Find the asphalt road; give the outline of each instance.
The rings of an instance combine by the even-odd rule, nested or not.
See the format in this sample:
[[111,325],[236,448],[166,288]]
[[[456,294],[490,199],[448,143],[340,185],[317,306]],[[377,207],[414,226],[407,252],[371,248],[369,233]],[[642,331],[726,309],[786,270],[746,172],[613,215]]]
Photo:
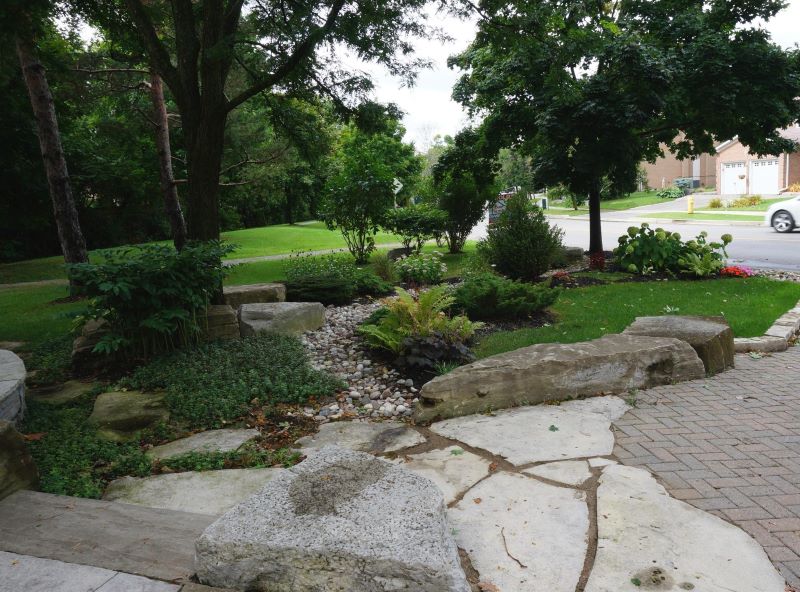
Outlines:
[[[731,262],[758,268],[769,268],[791,270],[800,270],[800,229],[788,234],[778,234],[768,227],[756,226],[732,225],[716,222],[698,222],[651,223],[652,225],[679,232],[684,239],[695,236],[703,229],[708,230],[710,238],[714,239],[726,233],[731,234],[734,239],[727,249]],[[587,219],[566,219],[561,218],[550,221],[564,230],[564,245],[577,246],[588,248],[589,238],[589,223]],[[632,225],[639,225],[638,221],[603,221],[603,242],[605,250],[612,250],[617,244],[617,239]],[[485,236],[485,222],[476,228],[470,238],[476,239]]]

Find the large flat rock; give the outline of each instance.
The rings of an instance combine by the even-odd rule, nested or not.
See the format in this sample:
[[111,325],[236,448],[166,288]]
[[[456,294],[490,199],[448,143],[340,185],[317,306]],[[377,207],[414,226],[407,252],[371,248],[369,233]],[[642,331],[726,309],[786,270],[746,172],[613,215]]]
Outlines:
[[239,309],[239,321],[241,336],[245,337],[263,332],[267,332],[297,335],[320,328],[325,323],[325,309],[321,303],[309,302],[276,302],[274,303],[255,303],[242,305]]
[[223,293],[225,303],[235,309],[244,304],[259,303],[282,302],[286,301],[286,289],[284,284],[280,283],[262,283],[258,284],[254,284],[234,286],[224,286]]
[[784,592],[785,583],[758,543],[743,531],[717,517],[670,497],[646,470],[618,465],[604,467],[597,494],[598,544],[594,565],[585,592],[638,592],[642,590],[692,590],[706,592]]
[[425,384],[420,393],[421,399],[415,410],[415,420],[420,423],[524,405],[603,394],[619,393],[705,377],[705,370],[702,362],[689,344],[676,338],[647,337],[632,335],[608,335],[592,341],[570,344],[539,344],[483,359],[456,369]]
[[26,397],[28,401],[32,400],[53,405],[64,405],[76,400],[95,388],[94,383],[71,380],[52,387],[40,387],[27,390]]
[[544,405],[499,411],[491,415],[476,415],[446,420],[432,425],[431,430],[440,435],[501,456],[516,466],[521,466],[536,462],[553,461],[608,455],[613,451],[614,437],[610,428],[612,419],[628,407],[617,396],[564,403],[560,405]]
[[0,419],[0,500],[21,489],[32,489],[38,486],[38,474],[35,464],[21,435],[10,422]]
[[716,317],[664,315],[665,316],[637,317],[631,325],[624,330],[624,334],[658,337],[673,337],[689,343],[703,362],[707,373],[716,374],[734,366],[734,337],[733,332],[725,318],[721,316]]
[[302,448],[305,453],[315,451],[329,445],[333,445],[351,450],[376,454],[394,452],[421,444],[427,440],[420,433],[404,424],[399,422],[383,422],[379,423],[355,422],[335,422],[322,425],[317,433],[297,440],[296,444]]
[[[587,546],[589,522],[585,493],[571,489],[549,485],[521,475],[500,471],[472,488],[459,503],[448,511],[448,518],[453,526],[458,546],[466,550],[482,581],[492,585],[504,592],[574,592],[583,567]],[[618,588],[609,588],[607,592],[614,591]]]
[[21,359],[14,353],[8,350],[0,349],[0,419],[14,423],[19,422],[23,417],[25,410],[25,388],[26,368]]
[[166,474],[142,478],[124,477],[111,482],[103,497],[104,500],[157,508],[217,516],[222,514],[260,490],[282,470],[278,468],[263,468],[261,469],[236,469]]
[[260,433],[255,429],[218,429],[198,433],[188,437],[179,439],[153,448],[147,452],[148,456],[155,459],[166,459],[186,453],[219,452],[226,452],[235,451],[245,443],[257,437]]
[[156,393],[144,393],[137,391],[106,392],[97,397],[89,421],[98,426],[98,435],[102,438],[117,442],[126,442],[136,439],[138,432],[144,429],[154,426],[160,422],[168,420],[170,415],[163,402],[164,395]]
[[490,461],[455,446],[450,447],[398,458],[394,462],[400,463],[405,469],[410,470],[432,481],[441,491],[447,504],[449,504],[479,481],[489,474]]
[[524,473],[572,486],[581,486],[585,481],[591,477],[589,465],[586,460],[568,460],[542,464],[532,467],[524,471]]
[[423,592],[466,592],[470,589],[460,565],[457,550],[446,521],[442,495],[433,483],[413,473],[366,454],[328,446],[302,463],[282,472],[258,493],[234,508],[211,525],[196,542],[197,574],[201,583],[250,591],[295,592],[318,590],[329,592],[408,590]]

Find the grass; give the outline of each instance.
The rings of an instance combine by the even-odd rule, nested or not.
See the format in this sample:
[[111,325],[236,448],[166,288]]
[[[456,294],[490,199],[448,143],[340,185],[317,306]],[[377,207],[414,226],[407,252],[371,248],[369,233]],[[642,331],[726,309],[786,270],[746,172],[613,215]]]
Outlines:
[[764,219],[763,215],[731,214],[717,213],[697,212],[693,214],[689,214],[685,212],[659,212],[640,216],[641,218],[654,219],[689,220],[716,221],[761,221]]
[[0,341],[21,341],[33,344],[64,335],[71,330],[73,316],[87,307],[84,302],[54,303],[55,300],[66,297],[68,293],[66,287],[58,286],[32,286],[16,288],[0,288]]
[[[633,192],[626,197],[610,200],[601,201],[601,211],[620,211],[642,206],[670,202],[675,200],[664,199],[658,198],[655,191]],[[582,205],[577,211],[571,208],[562,210],[553,210],[549,213],[554,213],[560,215],[588,215],[588,205]]]
[[586,287],[564,291],[551,310],[557,317],[557,322],[550,326],[493,333],[480,341],[475,352],[481,358],[538,343],[571,343],[594,339],[610,333],[620,333],[638,316],[663,315],[669,306],[678,315],[725,315],[737,337],[749,337],[762,335],[775,319],[793,307],[800,298],[800,285],[788,282],[777,282],[762,278],[744,279],[719,279],[704,281],[628,282]]

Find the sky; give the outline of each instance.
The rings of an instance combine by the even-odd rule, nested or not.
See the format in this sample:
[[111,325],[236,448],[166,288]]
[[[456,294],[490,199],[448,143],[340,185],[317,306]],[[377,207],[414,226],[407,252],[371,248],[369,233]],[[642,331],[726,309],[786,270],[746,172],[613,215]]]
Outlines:
[[[413,141],[419,151],[426,151],[435,135],[454,134],[468,123],[468,118],[462,107],[451,99],[451,90],[459,75],[457,71],[447,69],[447,58],[464,50],[475,36],[475,21],[462,21],[451,16],[433,14],[430,23],[441,27],[453,40],[448,42],[426,41],[417,43],[417,56],[432,60],[433,68],[420,73],[413,88],[403,88],[402,83],[381,69],[367,67],[363,70],[370,72],[376,85],[375,98],[382,102],[394,102],[406,113],[403,122],[407,131],[405,140]],[[800,0],[789,0],[788,7],[765,25],[775,42],[784,47],[790,47],[800,42]]]

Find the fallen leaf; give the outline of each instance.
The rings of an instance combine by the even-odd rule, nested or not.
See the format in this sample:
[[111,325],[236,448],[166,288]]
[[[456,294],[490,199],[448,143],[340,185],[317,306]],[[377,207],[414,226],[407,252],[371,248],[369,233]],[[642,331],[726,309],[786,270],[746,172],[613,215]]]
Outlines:
[[478,585],[480,592],[501,592],[499,588],[495,585],[489,582],[479,582]]
[[25,434],[23,435],[23,439],[27,441],[38,441],[42,439],[46,434],[46,432],[41,432],[39,433]]
[[482,498],[474,498],[473,501],[476,504],[480,504],[482,502]]
[[496,471],[498,467],[496,462],[491,462],[489,466],[489,471],[492,472]]

